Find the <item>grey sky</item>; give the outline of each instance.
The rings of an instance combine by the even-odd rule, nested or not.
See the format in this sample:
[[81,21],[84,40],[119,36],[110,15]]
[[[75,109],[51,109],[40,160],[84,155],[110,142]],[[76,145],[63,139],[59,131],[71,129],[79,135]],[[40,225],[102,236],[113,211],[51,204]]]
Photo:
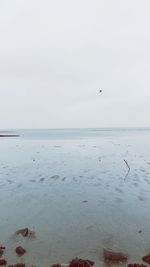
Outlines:
[[[95,127],[150,126],[150,40],[150,0],[73,0],[0,0],[0,128],[33,128],[42,127],[46,128],[61,127]],[[99,96],[98,89],[103,88],[103,93]]]

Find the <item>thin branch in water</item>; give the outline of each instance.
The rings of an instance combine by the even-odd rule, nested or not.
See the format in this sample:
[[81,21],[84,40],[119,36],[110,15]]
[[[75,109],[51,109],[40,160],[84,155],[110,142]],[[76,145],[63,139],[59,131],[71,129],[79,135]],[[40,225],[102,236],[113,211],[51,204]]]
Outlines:
[[128,169],[128,171],[125,177],[125,179],[128,175],[130,171],[130,167],[127,161],[127,160],[124,159],[124,161]]

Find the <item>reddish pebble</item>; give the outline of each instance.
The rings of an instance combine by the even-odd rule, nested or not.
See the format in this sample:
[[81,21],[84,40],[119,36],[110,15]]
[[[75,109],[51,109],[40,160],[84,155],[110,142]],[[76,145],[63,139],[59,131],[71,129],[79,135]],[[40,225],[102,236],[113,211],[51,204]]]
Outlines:
[[143,261],[149,264],[150,264],[150,254],[147,255],[142,258]]
[[94,265],[94,262],[89,260],[85,260],[76,258],[74,259],[70,262],[70,263],[69,267],[90,267]]
[[20,256],[21,256],[26,253],[26,250],[20,246],[15,249],[17,250],[15,250],[19,257]]
[[0,266],[8,264],[6,263],[8,262],[4,259],[0,259]]
[[115,252],[107,250],[104,249],[104,260],[108,262],[116,262],[114,263],[126,262],[128,258],[127,255],[124,254],[120,252]]
[[23,228],[25,229],[21,229],[17,231],[17,234],[21,234],[23,237],[27,237],[29,232],[29,229],[27,228]]
[[14,265],[10,265],[7,267],[25,267],[25,264],[19,263]]
[[148,267],[146,265],[140,264],[128,264],[128,266],[126,267]]

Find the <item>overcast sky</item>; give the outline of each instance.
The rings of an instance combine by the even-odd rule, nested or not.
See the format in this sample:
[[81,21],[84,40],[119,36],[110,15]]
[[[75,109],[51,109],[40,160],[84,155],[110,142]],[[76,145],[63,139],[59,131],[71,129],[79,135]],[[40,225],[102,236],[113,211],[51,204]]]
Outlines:
[[[0,0],[0,128],[46,128],[77,127],[127,127],[142,126],[150,127],[150,0],[46,0]],[[98,93],[99,88],[103,89],[102,95]]]

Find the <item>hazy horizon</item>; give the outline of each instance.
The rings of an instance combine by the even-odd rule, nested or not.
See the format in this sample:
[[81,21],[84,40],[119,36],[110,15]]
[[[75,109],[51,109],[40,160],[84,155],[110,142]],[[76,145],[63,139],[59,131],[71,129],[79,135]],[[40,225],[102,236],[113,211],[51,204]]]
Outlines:
[[0,132],[6,131],[10,132],[12,131],[23,130],[30,130],[28,131],[33,130],[89,130],[87,129],[94,130],[104,130],[102,129],[106,130],[108,129],[109,130],[115,130],[119,129],[118,130],[122,129],[126,130],[131,129],[131,130],[133,129],[138,130],[142,129],[140,130],[150,130],[150,127],[145,126],[147,127],[142,126],[140,127],[136,126],[132,127],[117,127],[113,126],[115,127],[70,127],[58,128],[60,127],[52,128],[37,128],[39,127],[35,128],[0,128]]

